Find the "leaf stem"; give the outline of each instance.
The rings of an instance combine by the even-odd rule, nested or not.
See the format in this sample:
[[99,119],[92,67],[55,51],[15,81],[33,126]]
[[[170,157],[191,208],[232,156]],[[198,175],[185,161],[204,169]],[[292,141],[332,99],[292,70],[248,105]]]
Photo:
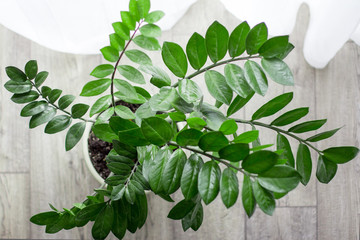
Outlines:
[[[186,79],[190,79],[198,75],[211,69],[219,66],[222,65],[232,62],[244,60],[247,60],[256,58],[260,58],[259,54],[254,56],[241,57],[235,58],[234,58],[218,62],[208,66],[193,73],[183,78]],[[173,87],[177,87],[179,83],[180,82],[176,82],[176,83],[171,86]]]
[[251,121],[239,119],[233,118],[231,118],[237,122],[246,124],[255,125],[271,129],[279,133],[282,133],[287,135],[291,137],[308,146],[320,154],[322,153],[322,151],[318,149],[311,144],[305,140],[289,132],[279,128],[263,123],[255,121]]

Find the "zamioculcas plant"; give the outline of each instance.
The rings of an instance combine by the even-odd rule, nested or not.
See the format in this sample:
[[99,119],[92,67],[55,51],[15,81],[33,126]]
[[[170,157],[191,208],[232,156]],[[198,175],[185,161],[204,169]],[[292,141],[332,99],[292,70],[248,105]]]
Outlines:
[[[275,201],[297,187],[299,183],[306,185],[309,181],[312,169],[311,150],[317,154],[316,178],[323,183],[328,183],[335,176],[338,166],[355,158],[359,149],[351,146],[332,147],[324,150],[317,149],[312,143],[331,137],[340,129],[323,132],[304,139],[300,134],[317,130],[325,124],[326,119],[301,122],[310,110],[306,107],[283,110],[291,101],[294,93],[288,92],[274,98],[253,112],[252,118],[246,120],[231,117],[248,103],[255,94],[264,96],[268,90],[268,79],[282,85],[292,86],[294,82],[291,71],[283,60],[294,47],[288,40],[288,36],[278,36],[268,39],[267,27],[263,22],[252,28],[245,22],[241,22],[230,34],[226,28],[216,21],[207,29],[205,36],[195,33],[190,37],[185,49],[173,42],[164,42],[161,46],[156,38],[161,35],[161,30],[155,23],[163,17],[164,13],[160,11],[149,12],[150,0],[130,0],[129,11],[120,12],[122,21],[113,23],[114,33],[110,35],[110,44],[100,50],[105,59],[111,63],[97,66],[91,73],[96,79],[85,84],[80,95],[89,97],[104,94],[91,106],[81,103],[72,104],[75,99],[74,95],[62,95],[62,91],[43,85],[48,75],[46,71],[38,71],[37,61],[32,60],[27,63],[24,71],[12,66],[5,68],[9,79],[4,88],[15,94],[10,98],[14,103],[25,104],[20,116],[30,117],[29,127],[33,128],[46,123],[45,133],[52,134],[68,129],[65,141],[66,150],[72,149],[82,137],[87,122],[93,122],[92,130],[98,138],[113,143],[113,148],[107,157],[107,165],[111,172],[103,187],[87,197],[85,201],[75,204],[70,208],[56,209],[51,205],[52,210],[35,215],[29,220],[34,224],[46,226],[46,232],[51,233],[83,226],[93,220],[92,234],[95,239],[105,239],[111,231],[120,240],[127,230],[133,233],[144,225],[148,213],[146,191],[151,191],[167,201],[173,201],[170,195],[180,190],[184,198],[170,210],[168,218],[181,221],[184,232],[190,228],[196,231],[203,222],[203,206],[210,204],[219,194],[227,209],[236,204],[239,194],[248,217],[253,215],[256,205],[266,214],[271,215],[275,209]],[[162,60],[174,76],[169,76],[162,68],[152,64],[152,59],[144,52],[137,49],[128,50],[128,46],[133,43],[148,51],[161,51]],[[274,144],[263,146],[260,142],[258,129],[266,128],[274,131],[278,135]],[[153,96],[139,85],[149,82],[160,89]],[[117,100],[133,104],[141,104],[134,114],[127,106],[115,106]],[[214,99],[215,105],[203,102],[203,90],[208,91]],[[201,89],[193,78],[200,75],[204,77],[207,89]],[[294,157],[288,138],[294,139],[299,143]],[[265,118],[279,112],[284,111],[271,123]],[[92,116],[101,113],[95,122],[83,116],[88,112]],[[252,130],[243,132],[238,126],[243,124],[252,126]],[[134,65],[122,65],[121,61],[126,56]],[[217,71],[217,66],[224,66],[224,72]],[[240,187],[238,177],[244,178]],[[212,64],[205,65],[209,58]],[[218,109],[222,106],[226,113]],[[117,78],[119,73],[124,79]],[[275,144],[276,150],[270,149]]]

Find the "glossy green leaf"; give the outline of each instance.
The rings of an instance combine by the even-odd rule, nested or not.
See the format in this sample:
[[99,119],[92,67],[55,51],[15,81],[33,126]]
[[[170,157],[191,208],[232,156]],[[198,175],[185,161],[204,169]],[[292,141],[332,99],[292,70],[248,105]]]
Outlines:
[[114,79],[114,85],[118,91],[118,92],[115,93],[115,96],[127,102],[131,102],[132,103],[136,101],[140,101],[142,99],[140,99],[136,90],[131,84],[124,80],[118,79]]
[[170,141],[173,136],[173,132],[171,127],[169,123],[165,120],[157,117],[149,117],[151,118],[143,119],[141,125],[141,129],[146,139],[152,143],[160,146]]
[[125,53],[126,56],[132,61],[141,65],[152,65],[152,61],[149,56],[145,53],[139,50],[133,49],[131,50],[127,50]]
[[275,201],[273,195],[268,191],[261,186],[257,180],[253,183],[253,190],[255,199],[258,204],[258,205],[262,211],[266,214],[271,216],[273,213],[275,209]]
[[249,55],[253,55],[257,53],[259,49],[267,39],[268,33],[267,27],[266,27],[265,23],[259,23],[250,30],[246,38],[246,51]]
[[135,20],[132,16],[130,12],[125,11],[121,11],[120,14],[122,22],[126,25],[129,30],[135,30],[136,25],[136,21]]
[[200,139],[199,142],[199,146],[202,150],[207,151],[212,151],[216,152],[218,151],[229,144],[229,142],[222,132],[214,131],[210,132],[205,133]]
[[226,28],[218,22],[216,20],[208,29],[205,36],[206,48],[209,56],[212,62],[216,63],[217,62],[225,57],[227,51],[228,45],[229,34]]
[[133,67],[129,65],[120,65],[122,66],[118,66],[117,69],[121,75],[122,75],[127,79],[135,83],[141,84],[145,84],[145,80],[144,77],[140,71]]
[[284,52],[280,54],[277,55],[277,59],[278,58],[282,60],[287,57],[288,54],[295,48],[293,44],[289,43],[288,44]]
[[110,106],[111,102],[111,95],[107,95],[102,97],[97,100],[96,101],[93,105],[90,110],[90,117],[105,110]]
[[283,114],[270,123],[272,124],[270,125],[279,126],[284,126],[292,123],[300,119],[308,114],[309,110],[308,106],[304,108],[298,108],[287,112]]
[[219,155],[222,159],[230,160],[229,161],[233,162],[237,162],[242,160],[248,156],[249,154],[249,148],[248,144],[240,143],[236,143],[227,146],[221,149],[220,148]]
[[203,119],[199,117],[191,117],[186,120],[190,128],[193,128],[198,130],[202,130],[207,124],[204,119]]
[[112,65],[108,64],[104,64],[97,66],[90,74],[90,75],[98,78],[102,78],[107,76],[113,73],[114,71],[114,67]]
[[111,79],[101,79],[97,80],[91,81],[85,84],[80,94],[80,96],[94,96],[98,95],[102,93],[108,89],[111,83]]
[[251,173],[261,173],[269,169],[275,165],[279,156],[275,153],[270,151],[264,150],[260,151],[257,151],[251,154],[243,160],[242,164],[242,168],[247,171]]
[[34,82],[35,80],[35,85],[36,87],[40,87],[44,81],[45,81],[49,74],[48,72],[44,71],[40,72],[36,75]]
[[163,11],[158,10],[156,11],[150,12],[145,18],[145,22],[150,23],[154,23],[160,20],[165,14]]
[[178,87],[180,96],[187,102],[190,103],[196,102],[200,100],[203,95],[201,90],[197,83],[189,79],[184,79],[180,81],[179,80],[179,85]]
[[116,62],[119,58],[119,52],[114,48],[110,46],[106,46],[108,47],[105,47],[101,49],[100,50],[103,56],[107,61],[112,62]]
[[177,93],[175,89],[171,87],[162,87],[159,92],[160,93],[155,94],[149,101],[152,110],[157,111],[167,111],[171,109],[172,108],[172,104],[178,97]]
[[244,177],[242,189],[242,198],[243,208],[244,208],[247,215],[250,218],[253,214],[256,208],[256,203],[255,198],[253,192],[252,182],[249,176],[248,176],[244,174]]
[[326,183],[326,184],[330,182],[336,174],[337,170],[337,164],[327,159],[326,157],[319,155],[319,156],[317,164],[316,176],[318,180],[322,183]]
[[196,203],[193,201],[184,199],[174,206],[170,211],[167,217],[174,220],[179,220],[183,218],[189,213],[190,213],[193,208],[195,207]]
[[29,123],[29,128],[34,128],[45,123],[46,123],[52,119],[53,119],[56,113],[56,109],[52,107],[48,106],[45,110],[40,113],[37,114],[32,116]]
[[149,174],[148,179],[149,177],[149,183],[153,192],[156,193],[163,193],[164,191],[163,186],[164,176],[164,172],[166,164],[168,161],[171,155],[171,150],[167,147],[159,150],[155,156],[152,162],[151,162]]
[[188,159],[184,167],[181,178],[181,185],[180,183],[182,193],[185,198],[189,200],[193,198],[198,192],[198,175],[201,168],[203,164],[203,160],[196,154],[192,154]]
[[38,68],[37,61],[35,60],[31,60],[27,62],[25,66],[25,72],[27,76],[30,80],[35,78],[37,74],[38,70]]
[[45,128],[45,133],[52,134],[65,130],[71,123],[72,119],[67,115],[60,115],[53,118],[53,119],[49,121]]
[[233,119],[229,119],[229,120],[224,121],[220,127],[219,131],[223,132],[224,135],[229,135],[233,134],[237,131],[238,127],[237,123]]
[[38,92],[31,90],[30,92],[19,94],[14,94],[11,98],[11,100],[15,103],[19,104],[28,103],[33,101],[37,99],[38,99],[39,95]]
[[135,115],[128,107],[119,105],[120,106],[116,106],[115,109],[116,114],[122,118],[127,119],[135,119]]
[[326,119],[322,119],[320,120],[315,120],[306,122],[296,125],[292,127],[288,130],[289,132],[300,133],[316,130],[318,129],[325,124],[327,120]]
[[293,154],[291,148],[291,146],[287,138],[283,135],[279,133],[278,132],[277,139],[277,150],[284,150],[282,154],[281,153],[279,159],[287,159],[287,164],[291,166],[291,167],[295,167],[295,162]]
[[57,99],[61,96],[62,92],[62,90],[58,89],[52,89],[48,96],[48,98],[50,102],[51,103],[55,103]]
[[131,4],[132,2],[135,3],[136,1],[136,6],[139,16],[140,19],[142,19],[146,17],[147,16],[150,9],[150,0],[136,0],[134,1],[130,1],[129,10],[134,9],[130,6],[133,4]]
[[244,21],[235,28],[231,34],[229,40],[229,55],[233,58],[239,56],[243,53],[244,53],[246,46],[246,38],[250,30],[250,27],[246,21]]
[[288,46],[289,36],[287,35],[283,36],[277,36],[269,39],[258,49],[259,54],[265,58],[271,58],[276,57],[279,55],[280,55],[286,51]]
[[[125,191],[125,187],[124,184],[120,184],[116,185],[113,189],[111,193],[111,199],[112,201],[116,201],[120,199],[124,196]],[[114,177],[121,177],[117,175],[115,176],[111,176]],[[126,164],[125,166],[127,166]]]
[[115,152],[122,156],[133,159],[134,158],[138,155],[136,155],[137,153],[135,147],[122,143],[116,140],[114,140],[112,141]]
[[223,172],[221,176],[220,185],[220,191],[222,200],[224,204],[227,208],[229,208],[234,205],[238,197],[239,191],[239,187],[238,180],[236,175],[230,168],[226,168]]
[[341,146],[339,147],[334,147],[326,149],[323,152],[325,158],[337,164],[342,164],[348,162],[356,157],[359,152],[359,150],[357,147],[349,146]]
[[114,218],[112,227],[111,231],[117,238],[122,239],[124,236],[126,232],[127,226],[127,218],[126,214],[125,205],[121,202],[123,201],[112,201],[111,203],[113,207],[114,213]]
[[312,170],[312,164],[311,155],[308,147],[305,145],[301,143],[298,148],[296,160],[296,168],[299,173],[301,176],[301,180],[300,180],[303,185],[306,186],[310,179]]
[[200,227],[203,221],[203,208],[201,202],[198,202],[193,209],[193,210],[188,213],[182,220],[182,227],[184,231],[185,231],[191,227],[194,231],[197,231]]
[[148,100],[152,97],[151,96],[149,92],[143,88],[138,86],[134,86],[135,89],[137,93],[141,95],[143,97]]
[[258,181],[261,186],[271,191],[281,193],[285,193],[290,191],[297,187],[297,186],[300,181],[301,177],[297,171],[293,168],[288,166],[275,166],[270,169],[260,174],[259,173]]
[[25,82],[27,79],[27,77],[25,73],[21,70],[16,67],[12,66],[9,66],[5,68],[6,73],[8,77],[12,80],[16,82]]
[[339,129],[340,131],[340,128],[336,128],[338,129],[335,129],[328,131],[320,133],[306,139],[306,141],[313,142],[315,142],[323,140],[329,138],[335,134]]
[[41,88],[42,96],[46,98],[50,94],[51,90],[51,88],[47,86],[44,86]]
[[26,82],[21,82],[13,80],[8,80],[4,85],[5,88],[10,92],[17,94],[26,93],[30,91],[32,87],[32,86],[29,80],[25,81]]
[[133,40],[133,42],[137,45],[142,48],[150,51],[154,51],[161,50],[161,47],[157,39],[156,38],[152,38],[141,35],[137,35]]
[[173,112],[169,113],[169,117],[174,121],[177,122],[181,121],[185,121],[186,120],[186,116],[183,112],[177,111],[178,112]]
[[232,99],[233,93],[230,87],[227,85],[226,80],[224,76],[218,72],[213,70],[206,71],[205,78],[205,79],[208,90],[211,95],[217,100],[227,105],[230,105]]
[[209,128],[214,130],[218,130],[223,122],[227,120],[227,119],[220,110],[216,108],[216,107],[206,103],[203,103],[200,110],[204,117],[205,117],[207,125]]
[[141,34],[147,37],[151,37],[153,38],[160,37],[162,33],[161,28],[158,26],[154,24],[148,24],[143,26],[139,29],[141,33]]
[[104,239],[107,237],[111,230],[113,222],[114,216],[114,214],[113,209],[111,205],[107,205],[97,216],[95,220],[94,224],[92,228],[92,235],[94,239]]
[[265,96],[266,93],[268,88],[268,84],[266,76],[259,65],[256,62],[249,60],[245,62],[244,69],[244,74],[247,81],[251,88],[257,93],[263,96]]
[[143,146],[149,144],[149,143],[145,138],[139,126],[130,120],[124,119],[120,117],[111,117],[110,121],[109,122],[111,128],[114,132],[119,134],[118,135],[119,141],[127,144],[133,146]]
[[163,43],[162,52],[162,58],[165,64],[169,69],[175,75],[181,78],[184,78],[186,74],[188,66],[187,59],[185,53],[181,47],[181,46],[175,43],[171,42],[165,42]]
[[75,100],[75,96],[73,95],[65,95],[61,97],[58,102],[60,110],[61,109],[65,109]]
[[293,86],[294,84],[293,74],[289,68],[286,63],[281,60],[276,58],[271,58],[273,59],[263,59],[261,60],[261,64],[264,69],[268,75],[269,75],[272,80],[280,84],[288,86]]
[[289,103],[290,103],[293,98],[293,93],[291,92],[287,93],[285,93],[276,97],[269,101],[258,109],[252,116],[252,120],[256,120],[265,117],[270,116],[276,113],[282,109]]
[[125,192],[124,194],[126,201],[132,205],[133,205],[136,199],[136,194],[133,188],[132,190],[129,186],[129,184],[126,188],[125,186]]
[[58,219],[59,215],[60,214],[54,211],[49,211],[47,212],[43,212],[35,215],[30,218],[30,222],[37,225],[47,225],[51,224]]
[[186,129],[179,132],[176,138],[176,141],[179,145],[184,146],[189,146],[187,145],[193,146],[197,146],[199,141],[199,140],[203,134],[202,132],[196,129],[190,128],[192,129]]
[[244,75],[244,71],[238,66],[234,64],[227,64],[225,67],[224,71],[227,84],[231,87],[230,88],[240,96],[244,98],[245,98],[253,92],[246,80]]
[[257,145],[255,147],[253,142],[253,146],[250,150],[254,152],[257,151],[265,149],[273,146],[275,144],[271,144]]
[[36,102],[32,102],[28,104],[22,109],[20,114],[22,117],[26,117],[35,115],[42,112],[47,108],[48,104],[47,102],[43,101],[38,101]]
[[125,40],[129,40],[130,38],[130,29],[122,22],[116,22],[112,24],[114,30],[116,34],[120,37]]
[[79,122],[71,126],[67,133],[65,143],[66,152],[72,149],[80,140],[85,130],[86,124],[85,122]]
[[236,143],[250,143],[256,140],[259,136],[259,131],[257,130],[251,130],[253,131],[248,131],[241,134],[235,138],[234,138],[233,142]]
[[180,182],[183,169],[187,159],[186,155],[181,148],[179,148],[173,152],[168,160],[165,164],[163,173],[162,174],[162,187],[166,194],[171,194],[175,192],[180,186]]
[[118,51],[122,51],[124,48],[125,44],[125,40],[121,38],[118,34],[114,33],[109,35],[110,45],[112,47]]
[[209,161],[204,164],[200,170],[198,178],[198,189],[201,196],[205,204],[207,205],[213,201],[219,193],[220,183],[221,171],[218,165],[215,161]]
[[85,115],[89,108],[89,105],[80,103],[78,104],[73,105],[71,109],[71,113],[73,118],[79,118]]
[[206,47],[205,40],[201,35],[195,32],[191,37],[188,42],[186,48],[186,53],[190,64],[194,69],[198,70],[202,67],[203,67],[206,62],[207,58],[207,51]]
[[150,82],[155,85],[155,86],[160,87],[159,85],[166,86],[170,86],[171,84],[171,80],[167,73],[163,70],[162,69],[155,66],[146,65],[142,65],[141,67],[140,65],[140,70],[147,73],[152,75],[153,78],[152,78]]
[[236,96],[232,102],[231,103],[227,111],[227,117],[231,116],[232,115],[238,111],[244,106],[246,105],[248,101],[252,98],[255,93],[253,90],[246,98],[244,98],[240,96]]

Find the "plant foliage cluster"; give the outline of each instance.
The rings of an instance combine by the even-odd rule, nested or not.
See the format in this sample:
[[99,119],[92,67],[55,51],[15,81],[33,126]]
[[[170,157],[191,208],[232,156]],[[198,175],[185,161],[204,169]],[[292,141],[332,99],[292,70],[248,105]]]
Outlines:
[[[161,45],[157,39],[161,34],[161,30],[155,23],[163,17],[164,13],[160,11],[149,12],[150,0],[130,0],[129,11],[121,11],[121,22],[113,22],[114,33],[109,36],[110,44],[101,49],[102,56],[110,63],[97,66],[90,74],[97,79],[85,83],[80,95],[90,97],[101,95],[92,106],[81,103],[73,104],[76,96],[63,94],[61,89],[53,89],[44,85],[48,72],[38,70],[37,61],[31,60],[25,66],[25,71],[11,66],[5,69],[10,80],[5,84],[5,88],[14,94],[11,98],[14,103],[26,104],[21,111],[21,116],[30,118],[29,128],[33,128],[46,123],[45,133],[52,134],[68,129],[65,142],[66,151],[72,149],[82,137],[87,122],[93,122],[92,132],[101,139],[112,143],[114,147],[107,158],[108,167],[112,173],[105,181],[107,185],[69,209],[58,210],[51,205],[52,210],[35,215],[30,219],[33,223],[46,226],[46,233],[55,233],[63,229],[81,227],[93,220],[92,234],[95,239],[105,239],[110,232],[120,239],[124,237],[127,230],[133,233],[144,225],[147,217],[147,199],[144,191],[151,191],[167,201],[173,201],[171,195],[180,189],[184,199],[177,203],[170,211],[168,217],[175,220],[181,220],[184,231],[190,228],[197,230],[203,222],[203,206],[210,204],[219,194],[226,208],[232,207],[240,196],[245,211],[250,218],[258,206],[265,214],[272,215],[275,208],[275,201],[297,187],[299,183],[306,185],[310,179],[313,165],[310,149],[318,154],[316,176],[321,183],[328,183],[335,175],[339,164],[345,163],[356,157],[359,149],[349,146],[333,147],[323,150],[317,149],[312,143],[331,137],[340,129],[319,133],[307,138],[300,137],[302,133],[318,130],[326,123],[326,119],[301,122],[310,110],[306,107],[288,110],[269,123],[259,121],[284,109],[293,100],[293,92],[288,92],[274,98],[255,111],[249,121],[230,117],[247,104],[255,94],[264,96],[268,90],[268,79],[282,85],[294,85],[293,75],[284,60],[294,47],[287,36],[278,36],[268,39],[267,27],[263,22],[251,28],[244,21],[230,33],[223,25],[216,21],[207,29],[205,36],[195,33],[190,37],[185,49],[173,42],[165,42]],[[272,145],[261,145],[258,127],[271,129],[277,134],[275,150],[269,150]],[[151,58],[139,48],[154,52],[160,50],[163,61],[174,76],[170,77],[163,69],[152,64]],[[193,78],[201,73],[204,77],[207,90],[216,101],[215,105],[204,103],[202,90]],[[115,106],[117,100],[141,105],[135,113],[125,106]],[[153,96],[140,86],[148,81],[160,89]],[[294,156],[288,138],[296,139],[299,143]],[[251,125],[253,130],[244,132],[237,127],[241,124]],[[121,65],[121,59],[125,56],[132,61],[133,65]],[[90,117],[102,113],[94,122],[83,117],[89,112]],[[138,49],[128,50],[129,43],[137,44]],[[214,70],[221,65],[225,65],[224,72]],[[226,115],[217,108],[225,104]],[[241,187],[238,180],[239,175],[243,179]],[[240,61],[244,62],[243,67],[236,65]],[[212,64],[205,65],[209,58]],[[171,82],[175,76],[178,80]],[[229,58],[224,60],[228,52]]]

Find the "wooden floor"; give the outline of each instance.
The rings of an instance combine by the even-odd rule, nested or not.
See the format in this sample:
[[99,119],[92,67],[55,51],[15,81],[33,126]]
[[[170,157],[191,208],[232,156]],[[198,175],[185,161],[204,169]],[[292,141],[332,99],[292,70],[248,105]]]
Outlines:
[[[35,239],[90,239],[90,227],[61,232],[55,235],[44,234],[44,228],[30,224],[29,219],[32,215],[49,209],[48,202],[60,208],[70,208],[72,203],[80,201],[98,185],[90,175],[84,163],[81,144],[66,154],[64,147],[64,134],[45,135],[42,126],[32,130],[28,130],[28,119],[19,117],[21,107],[9,101],[11,94],[0,86],[0,238]],[[172,205],[152,195],[149,196],[149,215],[146,225],[134,235],[128,234],[126,239],[235,239],[262,240],[267,239],[352,240],[359,239],[360,195],[360,158],[338,168],[338,173],[333,181],[327,185],[316,183],[314,176],[306,188],[300,187],[279,202],[273,217],[266,216],[258,208],[251,219],[246,218],[240,200],[235,206],[228,210],[223,206],[219,197],[210,206],[206,207],[204,223],[198,232],[189,231],[183,234],[180,222],[165,218]],[[295,87],[284,87],[270,82],[270,94],[263,98],[257,97],[237,116],[249,118],[256,107],[275,96],[287,91],[295,91],[294,100],[289,107],[311,106],[309,118],[329,118],[325,130],[344,126],[338,134],[330,140],[326,140],[318,144],[319,149],[337,145],[352,145],[359,146],[360,128],[360,48],[352,42],[347,42],[325,69],[314,69],[305,62],[302,52],[303,42],[309,19],[309,12],[307,6],[302,6],[298,16],[296,27],[290,37],[296,48],[287,61],[294,73],[296,82]],[[63,89],[65,93],[78,95],[83,84],[91,79],[89,75],[92,69],[102,61],[100,56],[89,56],[58,53],[40,46],[0,26],[0,80],[1,86],[8,80],[4,68],[9,65],[22,66],[30,59],[37,59],[40,69],[50,71],[49,86]],[[201,0],[192,6],[179,23],[170,31],[164,33],[162,39],[177,42],[184,46],[194,30],[203,34],[215,18],[232,30],[239,22],[216,0]],[[274,142],[275,138],[272,133],[265,131],[262,135],[264,143]],[[152,56],[157,56],[157,63],[161,62],[160,54],[155,52]],[[79,99],[79,101],[90,102],[95,99]],[[199,84],[204,87],[203,79],[198,79]]]

